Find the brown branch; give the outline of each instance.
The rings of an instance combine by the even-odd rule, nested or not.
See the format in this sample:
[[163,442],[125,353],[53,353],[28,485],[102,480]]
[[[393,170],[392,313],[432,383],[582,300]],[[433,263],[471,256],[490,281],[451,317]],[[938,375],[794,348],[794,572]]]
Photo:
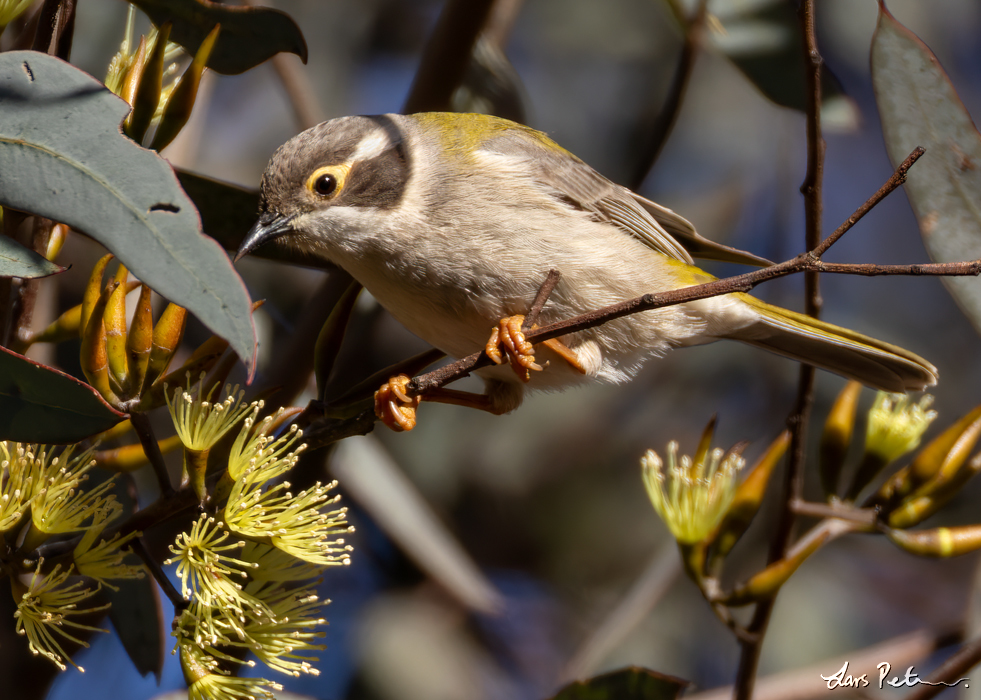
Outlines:
[[[899,265],[824,263],[807,252],[798,257],[770,267],[703,284],[660,293],[652,293],[532,330],[525,333],[527,340],[539,343],[545,340],[585,330],[627,315],[736,292],[747,292],[763,282],[801,272],[809,271],[868,276],[891,275],[924,276],[981,276],[981,260],[952,263],[940,263]],[[490,363],[483,352],[479,352],[414,379],[409,392],[424,392],[467,376],[473,371]]]
[[921,681],[917,688],[905,696],[904,700],[929,700],[958,681],[966,673],[981,662],[981,636],[965,643],[956,653],[949,658],[925,681]]
[[906,181],[909,168],[925,153],[925,149],[918,145],[900,165],[886,183],[830,235],[814,248],[813,252],[816,257],[820,257],[851,228],[873,208],[894,190]]
[[134,541],[133,551],[137,554],[172,604],[175,609],[175,613],[179,615],[189,604],[175,587],[147,547],[142,537],[136,537]]
[[683,24],[685,35],[674,76],[666,98],[652,126],[652,134],[629,185],[633,189],[638,189],[646,179],[657,160],[673,128],[679,114],[701,42],[702,32],[705,23],[707,0],[700,0],[692,18]]
[[481,36],[482,40],[487,41],[492,45],[503,51],[522,6],[524,0],[496,0],[483,29]]
[[[35,307],[40,284],[40,279],[26,279],[21,282],[12,321],[11,336],[16,344],[27,343],[33,334],[32,329]],[[42,257],[46,254],[54,222],[46,218],[35,216],[33,221],[31,239],[31,248]],[[18,352],[22,352],[22,348],[18,346]]]
[[549,297],[560,279],[560,272],[555,269],[551,269],[541,286],[525,318],[523,325],[523,329],[529,329],[534,326]]
[[800,515],[825,519],[839,519],[867,526],[871,528],[876,526],[878,521],[878,511],[873,508],[859,508],[847,503],[840,502],[831,504],[810,502],[801,500],[792,502],[791,507],[795,514]]
[[153,468],[154,473],[157,479],[162,496],[167,497],[174,495],[174,490],[158,443],[153,433],[149,418],[145,413],[134,412],[129,415],[134,430],[139,438],[148,460]]
[[[822,59],[817,47],[814,16],[814,0],[803,0],[799,5],[799,16],[805,55],[807,170],[800,190],[804,197],[805,219],[805,248],[812,253],[809,258],[816,261],[820,258],[812,252],[820,247],[823,207],[822,197],[825,145],[821,132],[820,112],[822,103],[821,84]],[[802,500],[803,490],[807,427],[814,398],[815,368],[803,363],[800,368],[797,397],[793,411],[788,418],[788,426],[792,431],[788,469],[783,489],[782,506],[770,545],[768,563],[779,561],[787,555],[797,518],[791,504]],[[748,627],[749,638],[740,639],[740,656],[735,684],[734,700],[751,700],[763,642],[776,600],[775,596],[757,604]],[[805,314],[818,317],[822,306],[818,272],[812,269],[805,272]]]
[[447,111],[454,91],[460,84],[470,63],[473,48],[490,15],[494,0],[448,0],[424,50],[422,58],[403,110],[405,114],[430,111]]
[[[316,125],[324,120],[323,112],[316,99],[313,87],[297,61],[298,57],[283,53],[278,53],[271,59],[271,64],[282,84],[293,112],[295,120],[301,131]],[[256,0],[244,0],[242,4],[253,7],[257,5]]]

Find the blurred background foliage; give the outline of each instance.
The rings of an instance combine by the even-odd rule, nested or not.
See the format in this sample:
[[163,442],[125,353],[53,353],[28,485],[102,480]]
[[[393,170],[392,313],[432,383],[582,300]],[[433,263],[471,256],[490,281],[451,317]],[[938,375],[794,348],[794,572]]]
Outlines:
[[[717,445],[749,440],[751,462],[782,429],[796,392],[796,364],[737,344],[719,344],[676,352],[651,363],[633,383],[532,396],[516,413],[501,418],[448,406],[426,405],[414,432],[398,434],[379,429],[306,466],[313,480],[351,463],[393,460],[487,577],[504,601],[497,614],[471,612],[425,575],[349,496],[357,531],[353,566],[329,574],[323,587],[330,623],[318,678],[286,679],[287,689],[312,697],[419,700],[545,698],[568,680],[634,663],[692,680],[697,691],[729,684],[735,668],[737,645],[688,580],[676,574],[674,543],[643,493],[638,462],[643,451],[675,439],[690,453],[708,417],[719,414]],[[523,0],[505,48],[520,82],[525,119],[614,180],[628,185],[672,79],[683,37],[666,3],[655,0]],[[803,114],[773,104],[709,41],[698,56],[676,126],[640,192],[688,217],[705,236],[779,261],[803,249],[803,210],[798,190],[806,164]],[[978,556],[936,561],[906,556],[881,537],[840,539],[811,559],[784,589],[763,652],[761,676],[805,666],[920,629],[943,630],[963,624]],[[320,117],[400,111],[442,2],[435,0],[285,0],[265,3],[291,14],[310,45],[308,64],[286,55],[308,87]],[[981,341],[935,278],[824,276],[825,319],[901,345],[931,360],[941,371],[935,406],[946,425],[978,403]],[[876,4],[851,0],[822,0],[817,7],[820,51],[854,106],[826,133],[825,228],[830,232],[891,175],[871,91],[868,57]],[[273,149],[301,130],[271,63],[237,76],[207,75],[191,123],[163,155],[180,167],[254,189]],[[970,111],[981,115],[981,5],[971,0],[892,0],[891,12],[934,50]],[[250,258],[238,264],[254,298],[268,299],[256,316],[260,338],[259,377],[274,368],[323,273]],[[48,697],[60,700],[102,697],[148,698],[184,685],[170,656],[160,686],[134,672],[114,635],[103,635],[76,659],[88,672],[60,674]],[[828,261],[902,263],[927,260],[905,196],[897,192],[830,251]],[[352,381],[426,348],[363,295],[340,364]],[[125,6],[117,0],[80,1],[72,63],[101,78],[124,33]],[[76,265],[43,288],[72,305],[101,249],[76,235],[64,256]],[[665,585],[631,613],[614,645],[597,647],[596,632],[645,572]],[[732,560],[731,575],[742,576],[762,566],[771,514],[765,509]],[[728,51],[778,40],[770,25],[748,22],[719,40]],[[803,279],[787,278],[756,289],[759,297],[800,310]],[[977,482],[943,512],[946,525],[976,518]],[[816,417],[822,417],[845,380],[819,372]],[[77,347],[57,352],[60,367],[77,366]],[[722,23],[736,1],[708,5]],[[191,346],[207,337],[202,327],[188,329]],[[734,273],[735,266],[706,266],[717,275]],[[819,492],[812,467],[807,493]]]

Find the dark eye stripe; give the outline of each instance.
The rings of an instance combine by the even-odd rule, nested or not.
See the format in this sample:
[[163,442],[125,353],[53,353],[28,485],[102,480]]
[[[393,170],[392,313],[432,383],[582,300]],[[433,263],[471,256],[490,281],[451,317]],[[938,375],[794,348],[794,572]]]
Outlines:
[[343,198],[346,204],[353,206],[370,206],[382,208],[391,208],[397,206],[401,200],[408,180],[410,169],[401,144],[374,158],[357,163],[353,166],[345,184]]

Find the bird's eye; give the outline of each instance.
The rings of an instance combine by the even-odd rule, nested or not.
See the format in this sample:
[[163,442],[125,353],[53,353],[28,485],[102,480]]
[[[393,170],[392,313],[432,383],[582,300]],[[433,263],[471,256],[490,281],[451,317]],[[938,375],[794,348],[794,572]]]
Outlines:
[[305,183],[305,187],[308,192],[316,197],[323,199],[335,198],[344,188],[347,176],[351,168],[350,164],[335,164],[321,167],[312,172],[308,177]]
[[323,173],[315,181],[313,185],[313,189],[316,194],[326,197],[334,193],[337,188],[337,180],[335,176],[328,173]]

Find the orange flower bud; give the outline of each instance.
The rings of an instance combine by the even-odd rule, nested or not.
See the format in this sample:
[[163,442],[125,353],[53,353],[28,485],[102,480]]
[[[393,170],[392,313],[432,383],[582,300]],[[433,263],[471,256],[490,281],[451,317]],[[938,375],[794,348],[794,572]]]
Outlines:
[[188,121],[194,105],[201,78],[220,30],[220,25],[216,25],[200,45],[193,60],[174,88],[164,108],[163,113],[150,147],[158,152],[169,145]]

